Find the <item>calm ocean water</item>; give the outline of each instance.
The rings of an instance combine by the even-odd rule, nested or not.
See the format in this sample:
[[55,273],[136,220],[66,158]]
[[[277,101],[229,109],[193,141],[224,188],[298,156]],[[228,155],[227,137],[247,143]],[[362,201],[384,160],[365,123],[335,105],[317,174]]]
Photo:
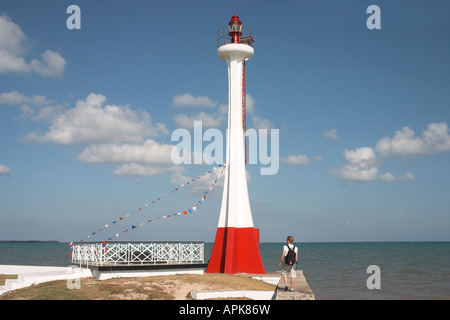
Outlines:
[[[450,242],[375,242],[373,243],[304,243],[296,244],[300,250],[300,265],[298,269],[303,270],[305,276],[317,299],[450,299]],[[0,264],[34,265],[53,266],[67,266],[69,262],[69,246],[65,243],[0,243]],[[281,255],[282,243],[261,243],[261,254],[267,272],[279,271],[278,262]],[[366,283],[367,279],[371,274],[366,273],[369,265],[377,265],[380,269],[381,289],[368,290]],[[212,249],[212,243],[205,243],[205,260],[208,260]]]

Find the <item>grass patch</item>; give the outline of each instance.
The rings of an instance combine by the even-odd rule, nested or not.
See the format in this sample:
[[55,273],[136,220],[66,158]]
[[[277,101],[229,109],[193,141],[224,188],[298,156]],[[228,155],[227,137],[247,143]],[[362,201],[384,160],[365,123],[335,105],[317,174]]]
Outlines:
[[262,281],[239,275],[217,274],[205,274],[201,275],[187,274],[182,275],[158,276],[131,278],[118,278],[99,281],[93,278],[84,278],[80,280],[80,289],[68,289],[66,280],[60,280],[47,282],[16,290],[7,292],[0,296],[0,300],[171,300],[175,299],[179,300],[188,299],[190,291],[215,291],[238,290],[275,290],[276,286]]

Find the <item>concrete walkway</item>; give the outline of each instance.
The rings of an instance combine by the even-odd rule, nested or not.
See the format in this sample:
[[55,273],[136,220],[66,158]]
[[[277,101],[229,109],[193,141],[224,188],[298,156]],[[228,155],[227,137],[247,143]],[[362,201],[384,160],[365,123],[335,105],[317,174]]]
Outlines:
[[[307,282],[302,270],[297,270],[297,275],[296,279],[294,283],[294,287],[292,292],[288,291],[285,291],[285,283],[283,277],[280,277],[277,287],[277,291],[276,300],[315,300],[314,294]],[[288,286],[290,289],[290,279],[288,276]]]
[[[296,279],[294,283],[294,287],[293,292],[285,291],[285,285],[283,277],[281,277],[281,271],[264,274],[243,274],[251,277],[257,279],[271,283],[276,284],[277,286],[273,299],[278,300],[315,300],[314,294],[307,282],[302,270],[297,270],[297,275]],[[288,285],[290,288],[290,279],[288,276]]]

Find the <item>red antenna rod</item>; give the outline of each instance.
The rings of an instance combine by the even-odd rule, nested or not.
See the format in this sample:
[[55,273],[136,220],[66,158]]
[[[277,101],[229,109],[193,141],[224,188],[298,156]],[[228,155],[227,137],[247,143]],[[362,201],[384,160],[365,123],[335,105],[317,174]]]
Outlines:
[[243,73],[242,96],[242,102],[243,122],[244,140],[245,156],[245,164],[247,164],[247,146],[246,127],[246,71],[245,62],[244,60],[243,67]]

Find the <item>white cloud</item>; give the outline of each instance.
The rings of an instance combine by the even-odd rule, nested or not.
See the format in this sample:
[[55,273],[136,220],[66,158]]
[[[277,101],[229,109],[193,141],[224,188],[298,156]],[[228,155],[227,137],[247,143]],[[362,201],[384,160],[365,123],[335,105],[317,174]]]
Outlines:
[[58,105],[52,106],[46,106],[38,109],[37,112],[32,108],[26,104],[25,104],[20,107],[21,114],[18,118],[24,119],[39,120],[43,120],[52,122],[59,115],[64,112],[64,108],[63,107]]
[[48,49],[43,53],[41,55],[41,60],[33,59],[30,64],[31,71],[44,76],[55,77],[60,77],[64,72],[65,67],[66,63],[65,59],[58,53]]
[[[13,105],[21,105],[21,118],[36,120],[46,119],[52,121],[46,133],[32,132],[21,140],[28,142],[50,142],[62,145],[86,145],[84,149],[77,157],[78,161],[99,164],[113,163],[118,165],[112,173],[117,176],[142,177],[184,171],[184,167],[174,165],[171,156],[174,145],[160,143],[148,137],[169,133],[164,124],[158,123],[152,124],[149,114],[142,110],[132,110],[129,105],[121,106],[106,104],[106,97],[100,94],[90,94],[84,99],[77,101],[75,107],[69,109],[58,106],[48,105],[53,102],[42,96],[36,96],[28,97],[16,91],[0,94],[0,103],[7,103]],[[41,105],[37,111],[28,104]]]
[[226,118],[222,115],[208,114],[204,112],[197,113],[199,114],[189,116],[186,114],[178,114],[173,117],[174,121],[179,127],[186,128],[190,129],[194,127],[194,121],[202,121],[202,127],[209,128],[220,128],[221,124]]
[[[289,155],[280,159],[281,162],[290,165],[305,165],[309,164],[311,160],[308,156],[299,154],[300,155]],[[323,161],[323,157],[319,155],[316,155],[311,159],[318,162]]]
[[402,175],[399,179],[402,180],[408,180],[412,181],[416,180],[415,176],[410,172],[406,172],[408,173]]
[[345,180],[354,181],[371,181],[376,179],[378,172],[378,165],[374,148],[367,147],[363,147],[352,150],[344,149],[344,157],[346,164],[340,168],[338,173],[339,177]]
[[62,112],[64,108],[62,106],[55,104],[52,100],[48,99],[44,96],[40,95],[27,96],[17,91],[12,91],[10,92],[5,92],[0,94],[0,104],[11,105],[16,106],[20,105],[19,109],[21,113],[19,117],[20,119],[43,120],[48,121],[52,121],[56,116]]
[[281,162],[292,165],[304,165],[309,164],[310,160],[306,155],[288,155],[288,156],[281,158]]
[[254,114],[256,110],[255,105],[255,101],[252,96],[248,93],[246,93],[246,113],[252,115]]
[[[226,119],[228,112],[228,104],[221,104],[215,113],[210,113],[200,112],[196,114],[189,115],[184,113],[175,115],[173,118],[174,122],[179,126],[185,128],[193,128],[194,121],[202,121],[202,126],[208,128],[219,128]],[[262,118],[256,115],[255,99],[248,93],[246,95],[246,117],[252,121],[252,128],[257,130],[262,129],[267,129],[270,136],[270,130],[276,126],[268,119]],[[217,105],[217,102],[213,102],[206,96],[193,97],[190,93],[187,93],[182,95],[177,96],[173,99],[172,106],[183,107],[194,106],[213,107]],[[249,120],[247,122],[247,128],[251,128]]]
[[76,157],[79,161],[98,164],[113,163],[120,164],[113,172],[113,175],[117,176],[134,177],[145,177],[176,172],[185,172],[185,167],[174,165],[171,159],[171,153],[174,146],[172,145],[162,144],[151,139],[148,139],[141,144],[106,144],[92,145],[86,148]]
[[175,107],[213,107],[217,105],[217,102],[213,102],[209,97],[205,96],[198,96],[196,97],[192,96],[189,92],[181,95],[178,95],[174,97],[171,105]]
[[438,153],[450,151],[450,140],[449,131],[447,123],[430,123],[422,134],[422,137],[416,137],[414,131],[408,127],[405,127],[400,130],[396,131],[393,138],[386,137],[379,140],[375,147],[378,153],[383,157],[395,157],[418,156],[427,156]]
[[270,135],[270,130],[274,128],[275,127],[271,121],[269,120],[271,119],[264,119],[257,116],[252,116],[253,126],[254,129],[256,130],[263,129],[267,129]]
[[353,150],[344,150],[344,159],[347,163],[339,169],[333,168],[328,169],[330,174],[339,176],[342,180],[352,181],[367,182],[376,180],[377,176],[381,181],[390,183],[408,180],[411,181],[415,181],[416,179],[412,172],[408,172],[397,177],[391,173],[387,172],[378,176],[379,167],[383,161],[376,153],[375,149],[368,147],[364,147]]
[[41,135],[35,132],[29,134],[22,140],[34,142],[52,142],[57,144],[66,145],[93,143],[141,143],[145,137],[154,137],[161,133],[168,134],[168,131],[164,125],[159,123],[153,125],[150,120],[150,115],[144,111],[132,111],[129,106],[104,105],[106,100],[106,96],[91,93],[85,100],[79,100],[74,108],[69,109],[55,117],[47,133]]
[[338,136],[337,131],[336,129],[330,129],[332,130],[325,131],[323,137],[324,135],[324,138],[333,140],[337,141],[339,140]]
[[[216,167],[212,172],[207,174],[196,181],[195,184],[190,185],[186,191],[188,193],[192,194],[196,194],[203,193],[209,190],[215,180],[220,172],[219,170],[223,170],[223,167]],[[180,171],[175,173],[171,177],[171,183],[175,185],[179,185],[184,184],[193,180],[193,178],[185,175]],[[216,194],[220,194],[221,190],[223,190],[224,177],[223,175],[211,191]]]
[[388,172],[379,176],[380,180],[384,181],[385,182],[393,182],[397,181],[397,178],[392,174]]
[[15,23],[8,17],[4,15],[0,15],[0,48],[11,53],[16,54],[22,54],[25,50],[25,43],[27,38],[19,26]]
[[47,99],[45,96],[38,95],[34,95],[30,97],[26,96],[21,93],[17,91],[13,91],[9,92],[5,92],[0,94],[0,104],[14,105],[29,104],[39,106],[43,106],[52,103],[52,100]]
[[172,165],[171,154],[174,145],[161,144],[151,139],[148,139],[141,144],[94,144],[84,149],[77,159],[82,162],[97,163],[129,163],[152,164]]
[[26,104],[24,104],[20,107],[21,115],[18,117],[22,119],[33,118],[31,117],[35,114],[35,110],[33,108]]
[[36,73],[43,76],[58,77],[64,73],[66,62],[64,58],[58,53],[48,49],[42,53],[40,59],[33,58],[30,63],[26,62],[23,55],[28,51],[27,44],[28,40],[21,28],[8,17],[4,15],[0,15],[0,74],[9,72],[30,73]]
[[[378,168],[382,160],[391,157],[428,156],[435,154],[450,151],[450,137],[447,123],[430,123],[420,137],[416,136],[414,131],[406,126],[395,132],[392,138],[386,137],[379,140],[376,144],[375,148],[363,147],[348,151],[344,150],[344,157],[346,164],[337,172],[338,176],[345,180],[362,181],[371,181],[376,179],[378,172]],[[380,175],[379,179],[384,182],[415,181],[416,179],[412,172],[408,172],[397,177],[391,173],[387,172]]]
[[386,172],[386,173],[379,176],[379,178],[381,181],[388,182],[395,182],[407,180],[412,181],[417,180],[411,172],[407,172],[407,173],[402,175],[398,177],[396,177],[392,174],[388,172]]
[[2,164],[0,164],[0,175],[7,175],[11,173],[11,169],[8,167]]
[[225,114],[225,117],[228,113],[228,105],[226,104],[221,104],[218,109],[218,113],[220,116],[224,116]]
[[313,159],[316,161],[320,161],[318,162],[323,161],[323,156],[319,155],[316,155],[316,157],[315,155]]
[[[252,96],[248,93],[246,93],[246,114],[247,118],[251,118],[254,130],[265,129],[269,130],[268,131],[269,136],[270,134],[270,130],[275,128],[274,124],[268,119],[262,118],[256,115],[255,116],[257,109],[255,106],[256,103]],[[247,128],[249,128],[249,124],[247,121]]]
[[[184,113],[178,114],[173,117],[174,122],[180,127],[190,129],[194,128],[194,121],[201,121],[203,127],[210,128],[219,128],[225,119],[228,109],[228,105],[220,105],[216,112],[210,113],[200,112],[196,114],[188,114]],[[190,93],[186,93],[182,95],[175,96],[171,105],[177,107],[205,107],[209,108],[217,106],[218,102],[213,102],[209,97],[205,96],[201,96],[193,97]]]
[[146,165],[135,163],[126,164],[120,165],[117,169],[113,171],[113,175],[117,176],[138,177],[148,176],[161,175],[172,172],[180,172],[185,171],[185,168],[180,166],[158,166]]

